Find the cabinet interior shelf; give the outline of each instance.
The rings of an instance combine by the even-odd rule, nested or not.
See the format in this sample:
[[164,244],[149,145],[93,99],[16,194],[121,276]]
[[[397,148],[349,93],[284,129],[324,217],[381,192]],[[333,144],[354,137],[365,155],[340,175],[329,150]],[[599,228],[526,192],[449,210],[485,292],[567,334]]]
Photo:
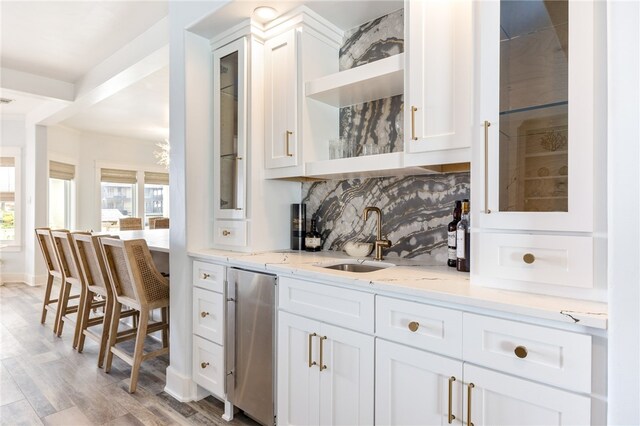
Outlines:
[[556,175],[552,176],[547,176],[529,177],[525,177],[524,180],[527,181],[547,180],[558,179],[568,179],[568,175]]
[[[552,108],[560,106],[568,105],[568,101],[560,101],[558,102],[554,102],[545,104],[535,105],[509,110],[501,111],[499,113],[500,116],[513,114],[532,111],[541,109]],[[503,90],[505,89],[500,89]]]
[[568,155],[568,151],[566,150],[559,150],[555,151],[541,152],[537,153],[525,154],[525,158],[543,157],[559,155]]
[[562,199],[566,199],[569,197],[567,196],[534,196],[530,197],[525,197],[525,200],[551,200]]
[[324,103],[337,107],[344,107],[399,95],[404,93],[404,52],[351,69],[332,74],[306,82],[306,96]]

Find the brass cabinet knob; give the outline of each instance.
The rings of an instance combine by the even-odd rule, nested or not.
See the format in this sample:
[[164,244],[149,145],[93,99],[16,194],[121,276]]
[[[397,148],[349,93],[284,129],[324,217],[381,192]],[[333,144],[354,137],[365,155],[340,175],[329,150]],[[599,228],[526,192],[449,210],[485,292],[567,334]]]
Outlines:
[[231,231],[225,230],[223,230],[222,234],[223,236],[227,236],[231,235]]
[[209,278],[210,276],[210,274],[204,273],[202,275],[202,279],[206,279],[205,280]]
[[200,314],[202,318],[204,318],[208,316],[209,314],[210,316],[209,312],[201,312],[201,314]]
[[209,367],[209,363],[207,362],[202,362],[200,365],[202,369],[205,369],[208,365]]
[[411,332],[415,332],[417,331],[419,327],[419,323],[415,321],[411,321],[408,325],[408,327]]
[[514,352],[517,357],[522,359],[527,357],[528,353],[528,351],[526,347],[522,346],[517,346],[514,350]]
[[531,253],[527,253],[523,255],[523,260],[526,264],[530,264],[534,263],[535,259],[535,256]]

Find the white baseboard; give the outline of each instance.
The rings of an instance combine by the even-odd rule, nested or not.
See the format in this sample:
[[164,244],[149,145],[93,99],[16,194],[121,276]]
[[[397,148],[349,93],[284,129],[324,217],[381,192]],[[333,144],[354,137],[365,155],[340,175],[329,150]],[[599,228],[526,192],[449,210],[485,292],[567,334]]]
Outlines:
[[30,286],[35,286],[44,285],[47,279],[47,275],[38,275],[36,276],[23,273],[15,273],[11,274],[3,273],[0,277],[0,285],[7,283],[23,283]]
[[26,278],[24,282],[28,285],[33,286],[38,286],[46,284],[47,279],[47,275],[46,274],[42,275],[29,275],[25,274],[25,278]]
[[18,273],[16,274],[12,274],[2,273],[0,277],[0,285],[4,285],[6,283],[26,283],[25,278],[25,274]]
[[195,400],[197,393],[197,385],[192,381],[191,376],[187,376],[180,373],[170,366],[166,369],[166,385],[164,389],[165,392],[180,402],[189,402]]

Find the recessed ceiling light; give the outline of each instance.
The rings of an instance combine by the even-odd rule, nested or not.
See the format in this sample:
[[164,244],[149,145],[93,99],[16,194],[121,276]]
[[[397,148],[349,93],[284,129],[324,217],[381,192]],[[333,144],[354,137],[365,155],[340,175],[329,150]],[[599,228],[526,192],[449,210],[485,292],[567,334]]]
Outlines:
[[262,6],[255,8],[253,14],[262,20],[267,21],[271,20],[277,16],[277,12],[274,8],[267,6]]
[[8,104],[14,101],[14,99],[4,98],[0,98],[0,104]]

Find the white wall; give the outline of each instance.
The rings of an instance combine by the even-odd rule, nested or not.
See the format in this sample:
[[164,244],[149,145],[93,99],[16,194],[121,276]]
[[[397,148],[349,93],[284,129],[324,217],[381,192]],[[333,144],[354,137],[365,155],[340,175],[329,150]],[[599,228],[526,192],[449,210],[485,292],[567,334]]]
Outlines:
[[62,161],[66,160],[76,164],[76,201],[77,208],[75,229],[85,230],[89,229],[100,230],[99,182],[97,172],[100,164],[107,165],[129,167],[139,170],[154,170],[159,168],[154,153],[158,148],[155,141],[125,138],[76,130],[60,126],[49,126],[48,131],[48,143],[49,155],[51,159]]
[[[20,234],[21,246],[16,249],[7,249],[0,251],[0,282],[24,281],[25,263],[25,251],[24,247],[25,235],[25,211],[26,197],[21,197],[19,206],[20,214],[18,219],[21,225]],[[18,147],[21,151],[21,178],[22,188],[24,188],[25,176],[26,171],[25,162],[26,132],[25,121],[23,117],[3,118],[0,124],[0,146],[5,147]]]
[[640,83],[640,2],[611,0],[606,3],[608,7],[608,95],[608,122],[609,172],[608,176],[609,276],[609,347],[608,424],[623,425],[640,425],[640,331],[640,225],[638,219],[640,204]]

